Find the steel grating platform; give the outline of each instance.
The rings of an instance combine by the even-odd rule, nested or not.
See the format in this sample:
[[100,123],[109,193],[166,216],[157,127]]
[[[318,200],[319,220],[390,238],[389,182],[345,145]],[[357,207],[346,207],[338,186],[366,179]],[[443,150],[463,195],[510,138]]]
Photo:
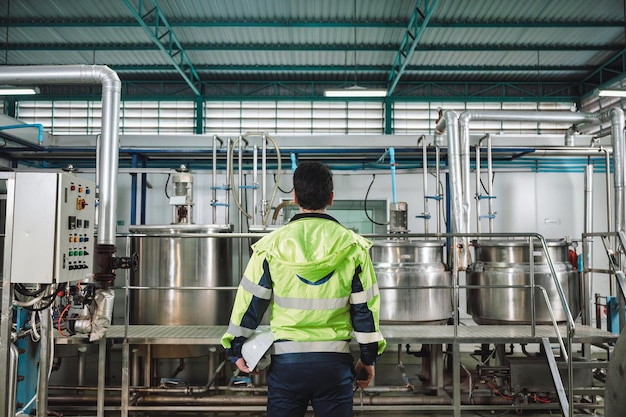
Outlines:
[[[447,325],[381,325],[381,330],[388,344],[418,343],[423,344],[468,343],[533,343],[540,342],[542,338],[547,338],[552,342],[557,342],[557,335],[553,325],[536,325],[534,331],[531,325],[477,325],[472,323],[457,326]],[[159,325],[111,325],[107,331],[106,338],[111,341],[120,343],[126,340],[131,344],[180,344],[219,345],[222,336],[227,330],[227,326],[181,326]],[[590,326],[576,325],[573,339],[573,343],[612,343],[617,341],[618,335]],[[68,344],[85,343],[86,336],[61,337],[57,335],[56,344]],[[563,338],[567,337],[567,330],[565,326],[559,326],[560,333]]]

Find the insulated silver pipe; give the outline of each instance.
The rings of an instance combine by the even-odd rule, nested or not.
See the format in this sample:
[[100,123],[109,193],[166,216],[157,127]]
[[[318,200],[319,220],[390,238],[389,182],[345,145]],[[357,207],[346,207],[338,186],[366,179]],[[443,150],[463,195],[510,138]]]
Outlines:
[[575,146],[575,136],[576,130],[574,126],[572,126],[566,131],[565,136],[565,146],[571,146],[571,147]]
[[624,156],[624,113],[622,109],[614,108],[608,112],[611,122],[611,131],[613,151],[614,171],[615,207],[615,231],[620,232],[624,231],[625,218],[624,205],[625,204],[624,197]]
[[[102,84],[102,113],[100,143],[100,154],[96,160],[99,196],[99,203],[97,225],[97,244],[111,247],[114,254],[116,227],[115,211],[116,207],[116,177],[118,168],[119,132],[119,115],[121,88],[121,81],[115,72],[106,66],[68,65],[70,66],[0,66],[0,84],[26,85],[44,82],[48,84]],[[42,392],[37,396],[39,401],[37,408],[38,415],[46,415],[47,377],[47,358],[41,358],[40,367],[46,370],[40,372],[39,386]],[[41,341],[40,351],[46,353],[49,344],[54,342],[49,335],[44,334]],[[0,411],[5,410],[6,402],[5,394],[0,396]],[[2,381],[6,387],[6,370],[1,376]],[[4,293],[8,294],[8,285],[4,285]],[[0,390],[0,395],[7,391]],[[8,345],[5,339],[4,346]],[[45,313],[43,317],[49,316]]]
[[70,65],[66,66],[0,66],[0,84],[26,85],[44,82],[48,84],[102,84],[102,92],[101,152],[97,163],[100,197],[99,215],[97,239],[97,244],[115,245],[116,221],[115,213],[116,207],[116,176],[118,168],[119,132],[119,117],[121,86],[121,81],[115,72],[108,67],[99,65]]
[[[446,110],[443,116],[437,124],[436,130],[436,134],[441,135],[445,132],[447,136],[448,147],[450,195],[450,232],[464,234],[469,233],[469,222],[465,220],[464,213],[469,213],[469,201],[463,198],[465,193],[462,181],[461,144],[459,137],[458,120],[458,114],[453,110]],[[457,268],[462,271],[467,268],[468,264],[467,260],[468,254],[468,238],[463,238],[463,248],[452,248],[452,253],[459,252]],[[468,151],[465,155],[469,155]],[[465,189],[469,190],[469,186]]]
[[606,197],[607,205],[606,203],[607,217],[607,231],[613,230],[612,225],[612,213],[611,190],[610,184],[611,166],[610,159],[611,151],[604,147],[599,148],[605,155],[605,161],[606,193]]
[[469,121],[519,121],[548,122],[564,122],[576,124],[585,123],[589,123],[596,124],[601,122],[600,115],[595,113],[567,112],[563,111],[549,112],[521,111],[492,111],[472,110],[463,112],[458,118],[459,140],[460,145],[463,149],[459,152],[451,155],[450,158],[459,158],[459,161],[454,163],[461,165],[462,175],[458,177],[463,179],[463,200],[461,217],[461,221],[465,224],[469,225],[469,209],[470,205],[469,184],[468,178],[470,170],[469,159],[465,155],[469,155],[470,137]]
[[436,132],[441,135],[445,132],[447,137],[448,147],[449,168],[451,196],[450,195],[451,209],[450,229],[451,233],[466,233],[466,227],[463,227],[462,217],[463,195],[463,190],[461,182],[461,167],[459,149],[458,122],[458,114],[453,110],[446,110],[436,127]]

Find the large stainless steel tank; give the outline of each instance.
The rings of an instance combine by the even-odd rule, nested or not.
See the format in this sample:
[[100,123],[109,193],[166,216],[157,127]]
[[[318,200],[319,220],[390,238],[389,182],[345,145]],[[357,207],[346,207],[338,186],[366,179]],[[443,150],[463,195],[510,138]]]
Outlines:
[[[177,224],[176,225],[132,226],[129,231],[138,236],[131,236],[131,253],[138,254],[139,268],[131,274],[131,285],[146,287],[221,287],[233,286],[231,239],[199,236],[184,237],[180,234],[213,233],[227,233],[233,229],[228,225],[209,225]],[[195,290],[159,289],[148,289],[144,290],[132,290],[130,294],[130,324],[157,325],[227,325],[234,297],[234,291],[201,289]]]
[[[399,239],[395,240],[374,241],[370,252],[380,290],[381,305],[380,314],[380,321],[384,323],[430,323],[445,323],[452,315],[453,310],[452,299],[452,283],[451,274],[443,262],[444,241],[412,241]],[[423,287],[444,286],[448,288],[425,288]]]
[[[467,309],[477,324],[529,324],[532,320],[531,288],[488,288],[492,286],[531,285],[530,245],[527,241],[513,240],[497,241],[474,241],[476,261],[468,268],[467,281],[468,286],[485,286],[481,288],[467,288]],[[568,258],[569,244],[562,240],[548,240],[547,244],[549,254],[554,266],[558,281],[562,287],[571,312],[574,319],[581,311],[580,278]],[[563,308],[541,244],[537,241],[534,245],[532,254],[535,285],[545,288],[556,319],[560,323],[566,320],[566,314]],[[535,319],[537,324],[551,324],[550,314],[541,290],[535,289]]]

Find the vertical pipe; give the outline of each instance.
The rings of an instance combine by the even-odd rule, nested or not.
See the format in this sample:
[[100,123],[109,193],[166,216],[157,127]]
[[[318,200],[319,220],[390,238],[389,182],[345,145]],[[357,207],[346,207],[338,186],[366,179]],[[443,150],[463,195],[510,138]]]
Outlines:
[[570,147],[574,147],[575,145],[575,136],[576,130],[574,126],[568,128],[565,134],[565,146]]
[[[461,173],[462,173],[461,154],[459,135],[459,121],[458,114],[452,110],[446,110],[443,117],[437,125],[437,131],[440,133],[447,131],[448,151],[449,183],[450,191],[447,195],[449,196],[449,207],[450,213],[448,222],[451,233],[465,233],[469,230],[468,223],[464,222],[465,216],[463,214],[468,212],[468,207],[465,208],[464,191]],[[457,253],[459,258],[459,269],[464,270],[467,266],[467,256],[466,252],[468,249],[467,239],[464,238],[462,248],[453,247],[450,255],[457,257]],[[459,248],[460,252],[456,252]]]
[[237,190],[239,199],[242,203],[244,195],[243,176],[243,143],[244,139],[240,137],[238,145],[238,179],[239,189]]
[[395,150],[392,146],[389,150],[390,161],[391,175],[392,197],[392,204],[397,204],[396,181],[396,169]]
[[[535,337],[536,325],[536,298],[537,298],[535,293],[537,289],[536,286],[535,272],[534,255],[535,248],[534,247],[534,237],[529,237],[529,267],[530,289],[531,318],[531,326],[532,336]],[[546,246],[546,250],[545,257],[550,257]]]
[[437,234],[441,234],[441,215],[442,203],[443,195],[439,194],[440,178],[440,146],[437,142],[435,145],[435,164],[436,168],[435,181],[436,196],[437,194],[436,204]]
[[[585,167],[584,192],[585,196],[584,201],[584,233],[593,233],[593,177],[594,169],[591,163]],[[583,281],[581,294],[583,303],[582,325],[591,325],[591,292],[592,272],[583,272]],[[586,237],[583,243],[583,251],[584,269],[592,268],[593,260],[593,239],[590,237]]]
[[[616,231],[613,227],[612,203],[611,188],[611,168],[610,155],[609,151],[605,148],[601,148],[605,155],[605,172],[606,180],[606,199],[607,221],[607,231],[609,232]],[[615,281],[611,279],[609,282],[609,294],[614,297],[615,294]],[[611,249],[615,247],[616,243],[614,238],[610,238],[611,245]]]
[[[243,178],[243,143],[245,139],[240,136],[238,146],[238,182],[239,188],[237,192],[239,203],[243,202],[243,198],[245,193]],[[238,272],[237,276],[243,276],[243,255],[244,241],[241,239],[237,239],[237,244]],[[243,226],[245,219],[243,212],[239,209],[239,229],[242,233],[244,231]]]
[[253,149],[253,187],[254,185],[253,192],[253,224],[257,224],[258,206],[257,204],[258,196],[258,146],[254,144]]
[[85,353],[87,348],[84,346],[79,346],[77,349],[77,370],[76,368],[77,376],[77,386],[84,386],[85,382]]
[[115,72],[109,71],[108,75],[103,72],[92,75],[103,80],[102,88],[102,149],[100,157],[100,165],[98,169],[101,173],[100,182],[100,220],[97,239],[97,244],[115,245],[116,223],[115,215],[117,207],[117,182],[119,138],[119,116],[121,89],[121,83]]
[[613,221],[611,195],[611,182],[610,180],[611,172],[610,151],[605,148],[600,148],[605,155],[605,161],[606,193],[606,197],[607,205],[606,203],[607,215],[607,231],[612,231],[613,229],[612,225]]
[[104,409],[105,389],[106,381],[105,377],[106,363],[106,338],[101,338],[99,342],[98,355],[98,362],[97,391],[97,417],[104,417]]
[[[626,205],[624,188],[625,178],[625,169],[624,165],[625,151],[624,130],[625,126],[624,117],[624,110],[617,108],[612,108],[609,112],[611,123],[611,131],[613,146],[615,201],[615,231],[622,234],[625,230],[626,220],[625,203]],[[619,331],[621,332],[626,324],[625,313],[625,301],[622,297],[618,297],[619,303]],[[621,269],[622,267],[622,260],[620,256],[619,263]]]
[[488,187],[487,185],[488,193],[488,207],[489,233],[493,233],[494,231],[493,192],[493,172],[492,149],[492,138],[489,133],[487,136],[487,152],[488,174]]
[[212,152],[212,173],[211,188],[212,192],[211,196],[212,210],[212,224],[217,224],[217,191],[216,187],[217,169],[217,135],[214,134],[212,144],[213,147]]
[[620,109],[614,108],[609,111],[611,122],[611,129],[613,149],[613,159],[615,199],[615,231],[619,232],[624,230],[624,225],[625,221],[624,214],[624,151],[624,112]]
[[[141,195],[140,218],[140,224],[146,224],[146,218],[147,196],[147,175],[145,172],[141,174]],[[142,158],[142,162],[141,164],[142,168],[146,168],[147,166],[146,158]]]
[[122,355],[121,378],[121,386],[120,417],[128,417],[129,395],[129,358],[130,354],[129,353],[130,347],[127,339],[125,339],[122,344]]
[[40,328],[41,338],[39,342],[39,360],[37,394],[37,403],[36,408],[37,412],[36,416],[47,416],[47,402],[48,380],[50,368],[50,363],[51,343],[54,343],[51,332],[51,318],[49,312],[47,311],[40,316]]
[[141,382],[140,381],[140,363],[139,348],[135,346],[131,349],[130,354],[130,385],[136,387],[140,386]]
[[[585,272],[585,269],[591,269],[592,265],[593,241],[591,237],[586,237],[582,244],[582,254],[583,268],[577,272],[581,278],[581,283],[580,294],[582,302],[581,324],[586,325],[592,325],[591,293],[592,281],[593,276],[592,272]],[[593,230],[593,176],[594,170],[593,166],[590,162],[585,168],[584,191],[584,233],[591,233]],[[584,358],[591,358],[591,349],[589,344],[582,344],[582,354]]]
[[[130,201],[131,205],[130,212],[130,225],[136,225],[137,195],[137,173],[132,171],[131,176],[131,194]],[[133,154],[131,158],[131,167],[135,170],[137,167],[138,154]]]
[[264,134],[262,140],[262,154],[261,158],[262,172],[261,178],[262,176],[261,209],[261,219],[265,218],[267,199],[267,141]]
[[424,212],[424,233],[428,234],[428,218],[429,214],[428,209],[428,179],[427,149],[427,144],[426,140],[424,136],[422,136],[422,154],[423,176]]
[[[229,184],[230,180],[231,164],[232,162],[230,157],[226,157],[226,172],[225,176],[226,180],[225,189],[226,189],[225,202],[225,224],[230,224],[230,220],[229,216],[230,212],[229,208],[230,200],[230,192],[233,184]],[[232,142],[230,138],[226,141],[227,143],[227,156],[231,155]]]
[[480,182],[481,168],[480,145],[480,141],[475,148],[475,161],[476,193],[475,197],[476,201],[476,227],[477,233],[481,234],[481,220],[480,199],[481,193]]
[[[99,214],[100,208],[99,201],[100,203],[100,190],[99,186],[100,182],[100,171],[96,168],[95,177],[96,188],[95,193],[95,216],[94,227],[97,231],[99,227],[100,218]],[[98,134],[96,137],[96,141],[95,154],[96,163],[99,163],[100,159],[101,147],[100,145],[101,141],[101,135]]]

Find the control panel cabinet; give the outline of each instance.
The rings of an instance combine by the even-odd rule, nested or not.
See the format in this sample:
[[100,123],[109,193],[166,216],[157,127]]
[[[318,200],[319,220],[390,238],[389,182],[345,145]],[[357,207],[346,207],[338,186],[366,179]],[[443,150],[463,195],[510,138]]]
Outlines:
[[13,223],[11,266],[10,281],[14,283],[39,283],[46,284],[82,280],[91,275],[93,271],[93,259],[96,194],[96,187],[94,182],[66,173],[51,173],[26,172],[15,174],[15,197]]

